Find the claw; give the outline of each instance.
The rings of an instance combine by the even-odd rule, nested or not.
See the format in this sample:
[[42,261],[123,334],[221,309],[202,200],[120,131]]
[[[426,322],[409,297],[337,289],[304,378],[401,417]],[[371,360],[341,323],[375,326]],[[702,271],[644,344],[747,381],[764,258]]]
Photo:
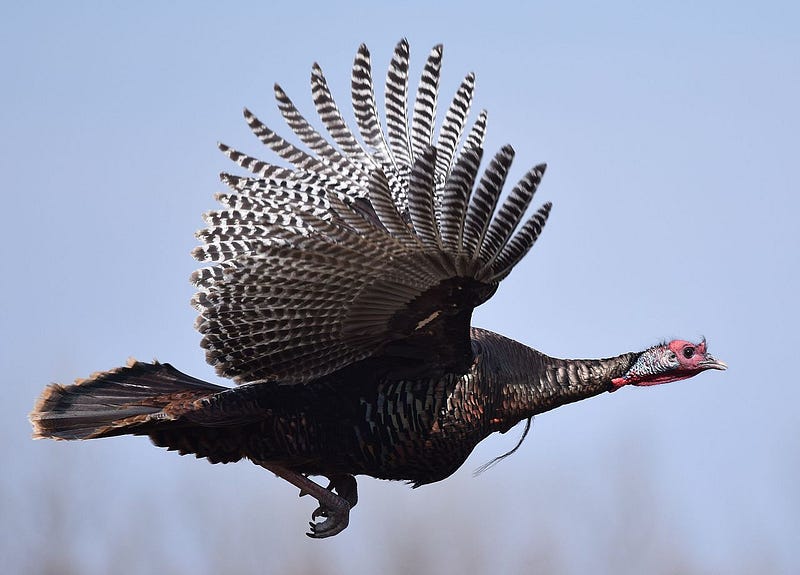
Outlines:
[[[349,513],[351,506],[346,500],[339,496],[332,493],[330,501],[323,503],[321,502],[320,506],[312,512],[312,522],[310,522],[311,530],[306,534],[310,537],[315,538],[323,538],[332,536],[340,532],[346,528],[349,523]],[[320,522],[315,522],[319,518],[325,518]]]
[[335,514],[327,515],[325,520],[318,523],[313,521],[309,523],[310,527],[310,531],[305,534],[312,538],[326,538],[337,534],[346,528],[349,522],[349,508]]
[[[320,503],[319,507],[313,511],[309,524],[310,530],[307,535],[313,538],[325,538],[338,534],[348,526],[350,509],[358,502],[356,479],[352,475],[344,474],[336,474],[329,477],[330,483],[326,489],[305,476],[275,464],[253,460],[258,464],[293,484],[300,490],[300,496],[311,495]],[[318,523],[317,518],[325,518]]]

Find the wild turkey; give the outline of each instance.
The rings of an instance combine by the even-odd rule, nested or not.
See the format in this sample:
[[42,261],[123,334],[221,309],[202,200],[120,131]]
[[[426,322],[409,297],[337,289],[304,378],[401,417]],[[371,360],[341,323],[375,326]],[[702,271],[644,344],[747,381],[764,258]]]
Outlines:
[[[207,213],[195,258],[212,264],[191,277],[198,290],[193,302],[200,313],[197,323],[208,360],[220,375],[243,385],[229,389],[187,376],[168,364],[133,362],[67,386],[51,385],[44,390],[30,417],[36,438],[86,439],[126,434],[148,435],[156,445],[221,464],[248,458],[318,499],[309,535],[320,539],[342,532],[357,501],[355,474],[411,482],[415,487],[451,476],[483,438],[548,410],[627,385],[653,385],[692,377],[704,370],[727,367],[708,353],[705,342],[670,341],[639,352],[594,360],[559,360],[486,330],[470,327],[472,309],[488,300],[537,239],[551,210],[548,202],[521,223],[546,168],[542,163],[526,173],[498,209],[498,200],[515,152],[509,145],[498,151],[478,179],[487,115],[482,111],[464,138],[475,78],[467,74],[446,112],[437,140],[434,136],[442,46],[429,52],[412,111],[408,109],[409,48],[405,39],[396,46],[386,81],[385,132],[378,114],[368,49],[359,47],[352,72],[352,101],[362,145],[341,116],[318,64],[311,73],[313,102],[328,134],[323,136],[304,118],[279,86],[274,89],[282,116],[310,153],[282,139],[245,109],[244,117],[257,137],[293,168],[266,163],[221,144],[221,151],[253,176],[221,175],[231,191],[216,196],[224,208]],[[307,478],[314,474],[328,477],[327,489]]]

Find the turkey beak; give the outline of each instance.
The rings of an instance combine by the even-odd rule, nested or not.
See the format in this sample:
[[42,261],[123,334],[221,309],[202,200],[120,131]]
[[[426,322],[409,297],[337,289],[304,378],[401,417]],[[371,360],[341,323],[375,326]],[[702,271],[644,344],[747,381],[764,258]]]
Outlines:
[[727,370],[727,364],[721,361],[716,359],[711,355],[707,354],[705,359],[697,365],[703,369]]

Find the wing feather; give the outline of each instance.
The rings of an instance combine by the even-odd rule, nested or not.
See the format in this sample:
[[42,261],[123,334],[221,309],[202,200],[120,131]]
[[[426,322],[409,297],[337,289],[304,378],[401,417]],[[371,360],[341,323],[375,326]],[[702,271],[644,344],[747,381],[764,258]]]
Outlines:
[[312,100],[325,130],[314,128],[279,85],[274,89],[281,115],[307,151],[280,137],[246,109],[245,119],[256,136],[290,167],[275,166],[220,143],[220,150],[252,176],[220,175],[231,191],[216,195],[222,207],[204,214],[207,227],[196,234],[201,244],[192,253],[199,261],[212,263],[191,275],[197,292],[191,301],[200,314],[196,322],[208,360],[220,374],[242,383],[277,381],[286,384],[304,384],[365,360],[380,359],[396,377],[426,376],[467,370],[472,360],[469,328],[472,309],[487,300],[537,239],[550,211],[549,202],[519,226],[544,172],[543,165],[530,170],[497,208],[514,152],[509,146],[502,148],[478,179],[487,119],[483,110],[465,135],[474,89],[474,74],[466,75],[445,113],[438,137],[434,139],[442,54],[441,45],[430,51],[419,82],[409,123],[409,46],[403,39],[396,45],[386,80],[386,133],[377,111],[369,50],[363,44],[357,51],[351,78],[351,97],[359,141],[342,116],[319,66],[314,63],[311,76]]
[[409,47],[407,39],[402,39],[396,46],[386,79],[386,121],[391,151],[397,159],[397,163],[404,166],[411,166],[412,160],[411,142],[409,130],[408,93]]
[[414,159],[422,156],[433,143],[433,132],[437,106],[438,90],[443,49],[441,45],[437,45],[431,50],[422,73],[415,100],[411,130],[411,141]]
[[426,151],[421,154],[415,162],[411,172],[409,186],[409,213],[416,234],[425,246],[442,248],[438,228],[435,219],[433,202],[436,149],[429,146]]
[[487,230],[498,200],[514,155],[513,149],[509,146],[504,146],[491,161],[474,192],[465,217],[463,237],[463,247],[467,253],[474,254],[478,252]]
[[377,170],[372,173],[369,188],[369,199],[377,215],[385,229],[395,238],[404,240],[410,242],[418,241],[411,232],[407,224],[404,220],[392,198],[386,178],[382,171]]
[[514,187],[499,210],[497,211],[481,246],[480,253],[481,260],[488,263],[492,261],[506,244],[511,235],[518,226],[534,195],[546,168],[546,164],[540,164],[531,169]]
[[316,62],[312,68],[311,84],[312,88],[312,96],[318,115],[333,139],[348,156],[358,158],[365,162],[373,163],[371,159],[366,153],[356,139],[354,135],[345,122],[333,98],[321,68]]
[[394,157],[389,151],[385,136],[382,130],[375,100],[370,55],[366,45],[362,44],[359,48],[354,63],[352,72],[351,87],[353,106],[356,119],[360,132],[366,143],[374,148],[375,152],[381,163],[393,163]]
[[292,130],[323,162],[331,167],[337,176],[343,176],[348,180],[363,185],[367,176],[365,167],[355,158],[342,156],[324,137],[317,132],[299,112],[287,95],[277,83],[274,88],[277,101],[281,112],[288,125]]
[[473,125],[466,139],[464,146],[466,148],[473,148],[475,149],[482,148],[486,130],[488,118],[488,114],[486,110],[482,110]]
[[442,196],[441,208],[442,212],[440,219],[442,241],[446,250],[460,252],[463,244],[463,236],[464,218],[472,189],[478,172],[483,152],[481,148],[465,148],[460,155],[453,168],[451,176],[446,180]]
[[474,89],[475,77],[471,72],[462,82],[445,114],[437,143],[437,181],[445,182],[453,166],[453,162],[458,144],[461,138],[470,110]]
[[551,202],[547,202],[534,213],[526,222],[520,230],[502,250],[493,265],[494,273],[492,277],[493,281],[499,282],[507,276],[513,268],[532,247],[544,227],[552,206]]

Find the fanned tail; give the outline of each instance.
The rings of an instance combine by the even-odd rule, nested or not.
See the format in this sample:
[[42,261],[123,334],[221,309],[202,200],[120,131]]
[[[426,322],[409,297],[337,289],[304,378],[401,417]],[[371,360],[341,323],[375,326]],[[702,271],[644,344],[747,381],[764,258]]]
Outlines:
[[127,366],[95,374],[89,378],[68,386],[53,384],[47,387],[37,401],[29,418],[33,426],[35,439],[47,438],[67,440],[88,439],[133,433],[146,433],[145,425],[155,422],[176,419],[196,402],[206,397],[227,389],[186,375],[167,364],[138,362],[132,360]]

